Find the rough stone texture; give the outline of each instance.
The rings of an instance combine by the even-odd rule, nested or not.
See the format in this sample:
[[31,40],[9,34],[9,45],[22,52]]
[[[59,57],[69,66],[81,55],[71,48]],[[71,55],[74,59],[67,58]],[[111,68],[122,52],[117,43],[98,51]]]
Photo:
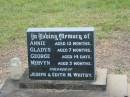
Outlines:
[[108,76],[107,85],[108,83],[107,90],[107,91],[110,96],[119,97],[128,97],[128,89],[127,76],[125,75],[109,74]]
[[85,91],[81,90],[83,91],[77,90],[58,90],[60,91],[54,90],[26,90],[20,91],[16,90],[16,91],[10,93],[4,96],[0,96],[1,97],[108,97],[105,92],[97,91],[91,91],[83,90]]
[[[1,97],[126,97],[129,95],[125,93],[128,93],[127,86],[127,79],[126,75],[122,75],[108,74],[107,83],[107,89],[105,90],[76,90],[60,89],[25,89],[25,88],[23,89],[19,88],[19,81],[13,80],[8,79],[5,83],[5,84],[1,91],[0,96]],[[127,95],[122,95],[122,94],[126,94]],[[130,90],[130,87],[129,88]]]
[[23,73],[23,76],[20,81],[20,87],[23,88],[31,88],[35,89],[33,88],[40,89],[38,88],[49,89],[73,89],[78,90],[80,89],[85,90],[89,89],[90,90],[96,90],[98,89],[105,90],[106,88],[107,72],[107,69],[99,69],[98,67],[97,72],[97,77],[95,81],[74,81],[70,80],[72,81],[68,80],[70,81],[66,80],[68,81],[62,80],[63,81],[57,80],[32,80],[28,78],[28,71],[25,71],[24,75]]
[[59,90],[53,89],[20,89],[19,86],[19,81],[9,80],[8,81],[7,79],[6,84],[2,90],[1,95],[0,93],[0,97],[108,97],[106,91],[102,90],[71,90],[63,89]]

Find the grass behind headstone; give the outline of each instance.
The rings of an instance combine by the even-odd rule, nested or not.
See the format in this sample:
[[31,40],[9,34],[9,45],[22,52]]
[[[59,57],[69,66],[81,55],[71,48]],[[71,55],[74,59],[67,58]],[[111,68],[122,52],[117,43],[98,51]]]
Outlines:
[[130,33],[130,0],[0,0],[0,48],[9,47],[10,44],[16,43],[19,45],[25,45],[25,41],[26,37],[25,38],[26,33],[26,29],[29,27],[66,27],[77,26],[75,27],[82,26],[94,26],[96,29],[98,39],[102,39],[111,38],[111,34],[122,33]]

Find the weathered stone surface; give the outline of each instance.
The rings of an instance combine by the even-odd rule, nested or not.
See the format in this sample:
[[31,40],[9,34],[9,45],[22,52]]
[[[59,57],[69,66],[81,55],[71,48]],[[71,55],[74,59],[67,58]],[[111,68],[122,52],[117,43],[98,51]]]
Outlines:
[[[57,89],[23,89],[19,88],[19,81],[14,80],[10,80],[10,79],[6,81],[4,86],[1,91],[0,96],[1,97],[126,97],[128,96],[127,92],[128,94],[127,85],[127,79],[126,75],[118,75],[108,74],[107,83],[107,89],[105,90],[79,90]],[[126,94],[127,95],[122,95],[122,94]]]
[[1,92],[0,97],[108,97],[106,91],[102,90],[70,90],[64,89],[58,90],[60,89],[56,90],[58,89],[20,89],[19,86],[19,81],[11,80],[7,80],[5,85]]
[[127,76],[125,75],[114,74],[110,74],[108,75],[107,84],[108,84],[107,87],[107,91],[109,96],[118,97],[128,97],[128,89]]
[[93,90],[98,89],[105,90],[106,88],[107,73],[107,69],[99,69],[98,67],[97,72],[97,77],[95,81],[74,81],[66,80],[68,81],[62,80],[32,80],[28,78],[28,71],[25,71],[24,75],[23,76],[20,81],[20,87],[23,88],[33,88],[37,89],[35,88],[51,89],[68,89],[81,90],[79,89],[84,90],[88,90],[86,89]]
[[82,91],[78,90],[53,90],[39,89],[34,90],[30,89],[26,89],[28,90],[18,91],[18,90],[14,92],[9,92],[11,93],[4,95],[6,96],[0,96],[1,97],[108,97],[105,92],[101,91],[94,91],[80,90]]

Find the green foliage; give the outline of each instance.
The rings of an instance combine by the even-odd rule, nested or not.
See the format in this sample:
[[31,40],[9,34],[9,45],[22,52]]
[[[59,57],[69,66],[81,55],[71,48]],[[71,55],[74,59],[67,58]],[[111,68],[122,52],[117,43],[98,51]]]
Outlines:
[[0,25],[1,23],[0,30],[0,48],[5,46],[6,45],[13,44],[14,41],[20,43],[20,45],[23,45],[25,40],[26,32],[25,34],[27,28],[30,27],[59,27],[64,26],[68,27],[75,26],[93,26],[96,28],[97,36],[99,39],[104,38],[109,38],[111,33],[117,33],[121,32],[121,33],[125,32],[130,33],[130,0],[0,0]]

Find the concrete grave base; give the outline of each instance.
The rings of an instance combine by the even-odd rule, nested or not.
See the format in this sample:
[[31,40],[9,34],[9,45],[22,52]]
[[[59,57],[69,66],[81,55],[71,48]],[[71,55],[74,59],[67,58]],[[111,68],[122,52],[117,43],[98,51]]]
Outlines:
[[[92,82],[94,86],[97,83],[101,85],[104,83],[106,85],[106,89],[104,90],[100,90],[104,88],[102,88],[93,90],[87,88],[87,90],[84,89],[85,87],[83,89],[85,90],[82,90],[81,86],[79,91],[78,87],[77,90],[75,90],[72,88],[66,89],[68,88],[63,89],[57,88],[59,89],[43,89],[43,85],[41,89],[37,89],[36,88],[40,86],[35,87],[35,84],[34,86],[35,89],[33,89],[33,87],[27,88],[29,87],[21,86],[24,88],[19,88],[19,82],[20,84],[29,86],[32,85],[32,81],[30,85],[28,84],[24,84],[28,82],[23,83],[23,82],[21,83],[22,79],[19,81],[8,79],[5,83],[2,89],[1,90],[0,97],[128,97],[128,93],[130,93],[130,91],[128,91],[128,89],[127,76],[125,75],[109,74],[107,76],[107,84],[105,79],[105,81],[101,81]],[[100,71],[101,70],[102,72],[102,76],[98,77],[100,78],[96,80],[98,80],[102,77],[103,79],[104,71],[105,70],[106,72],[106,69],[99,69],[98,68],[97,72],[98,74],[98,70]],[[65,83],[64,87],[66,85]],[[53,88],[55,88],[54,85]],[[106,79],[105,76],[104,78]],[[73,82],[72,84],[74,85]],[[50,83],[49,81],[48,83]],[[39,83],[38,85],[40,85]],[[69,83],[70,85],[70,82]]]
[[108,77],[107,84],[108,84],[107,88],[107,92],[110,97],[112,96],[117,97],[128,97],[128,89],[127,76],[126,75],[114,74],[109,74]]
[[23,89],[19,88],[18,84],[20,83],[17,81],[13,81],[9,79],[9,80],[6,81],[6,84],[2,90],[1,95],[0,93],[0,97],[108,97],[106,91],[98,90],[78,90],[58,89],[59,90],[55,89]]
[[107,75],[107,69],[99,69],[98,67],[96,74],[97,72],[97,77],[95,81],[78,81],[66,80],[68,81],[64,80],[32,80],[28,78],[28,71],[26,70],[22,77],[20,81],[20,88],[30,88],[37,89],[41,88],[46,89],[67,89],[82,90],[96,90],[94,89],[98,90],[96,89],[100,90],[104,90],[106,89]]

